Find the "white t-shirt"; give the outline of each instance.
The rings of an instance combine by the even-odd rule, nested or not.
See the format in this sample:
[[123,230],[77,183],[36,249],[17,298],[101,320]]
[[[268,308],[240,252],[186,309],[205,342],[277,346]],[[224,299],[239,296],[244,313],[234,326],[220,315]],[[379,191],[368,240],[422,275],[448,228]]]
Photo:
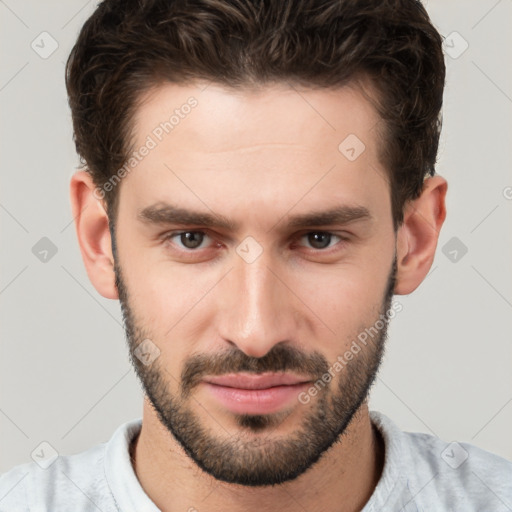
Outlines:
[[[391,511],[412,512],[436,511],[465,512],[477,511],[512,512],[512,462],[467,443],[448,443],[428,434],[403,432],[386,415],[372,410],[369,417],[382,434],[385,444],[385,461],[382,475],[363,512]],[[45,469],[35,462],[21,464],[0,476],[0,512],[158,512],[159,510],[141,487],[132,466],[129,454],[130,442],[140,430],[143,420],[139,418],[120,425],[109,441],[95,446],[81,453],[69,456],[58,456],[50,466]]]

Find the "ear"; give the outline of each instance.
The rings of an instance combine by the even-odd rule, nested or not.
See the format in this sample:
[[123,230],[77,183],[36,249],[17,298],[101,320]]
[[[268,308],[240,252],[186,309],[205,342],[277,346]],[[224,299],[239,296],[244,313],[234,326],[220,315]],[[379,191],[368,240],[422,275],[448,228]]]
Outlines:
[[114,299],[118,298],[117,288],[115,284],[114,264],[108,218],[104,201],[99,196],[90,174],[86,171],[78,171],[72,176],[70,186],[70,198],[77,236],[82,256],[89,279],[98,292],[105,298]]
[[397,238],[397,279],[394,293],[400,295],[409,294],[419,286],[426,276],[431,267],[434,258],[440,231],[446,216],[445,198],[447,190],[447,183],[445,179],[436,175],[425,180],[421,196],[405,205],[404,220],[398,231]]

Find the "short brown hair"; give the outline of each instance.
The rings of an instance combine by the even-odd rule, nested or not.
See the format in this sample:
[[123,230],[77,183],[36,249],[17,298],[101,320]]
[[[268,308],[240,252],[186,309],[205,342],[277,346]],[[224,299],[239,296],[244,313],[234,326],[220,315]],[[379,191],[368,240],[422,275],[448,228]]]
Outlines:
[[[308,87],[337,88],[360,79],[369,80],[378,99],[375,105],[383,123],[380,140],[380,159],[388,173],[391,190],[392,213],[395,229],[402,223],[404,203],[421,195],[425,176],[434,175],[441,125],[441,112],[445,73],[442,38],[431,22],[422,4],[415,0],[104,0],[83,26],[66,64],[66,84],[72,115],[76,148],[82,163],[92,174],[95,185],[101,188],[125,163],[131,151],[132,120],[142,93],[165,81],[183,84],[198,79],[234,88],[241,88],[278,82],[286,82]],[[105,195],[110,223],[114,222],[117,209],[118,186]]]

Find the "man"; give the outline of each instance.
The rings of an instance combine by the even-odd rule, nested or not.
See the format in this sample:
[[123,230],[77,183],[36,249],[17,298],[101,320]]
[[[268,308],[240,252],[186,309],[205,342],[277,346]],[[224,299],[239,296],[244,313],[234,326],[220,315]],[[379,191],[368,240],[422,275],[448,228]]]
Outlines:
[[86,167],[71,178],[71,200],[79,243],[89,278],[101,296],[120,300],[132,362],[146,394],[142,418],[120,426],[110,441],[77,455],[60,457],[45,470],[33,463],[17,466],[0,478],[0,510],[62,511],[243,511],[512,510],[512,463],[468,444],[448,443],[429,435],[404,433],[384,414],[368,410],[367,398],[382,358],[389,321],[401,307],[392,296],[413,293],[430,270],[445,213],[446,180],[435,174],[445,70],[440,38],[419,1],[239,1],[104,0],[84,26],[68,61],[66,77],[77,150]]

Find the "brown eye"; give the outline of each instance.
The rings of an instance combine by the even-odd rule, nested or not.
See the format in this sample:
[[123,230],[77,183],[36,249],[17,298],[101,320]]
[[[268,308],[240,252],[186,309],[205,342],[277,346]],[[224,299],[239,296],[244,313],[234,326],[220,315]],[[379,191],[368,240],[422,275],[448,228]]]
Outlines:
[[328,248],[330,245],[333,237],[342,240],[339,236],[326,232],[312,232],[304,235],[303,238],[306,238],[308,243],[314,249],[322,250]]
[[180,241],[186,248],[190,249],[194,249],[200,246],[204,238],[204,234],[199,232],[185,232],[180,235]]
[[192,250],[199,248],[206,238],[209,236],[200,231],[184,231],[180,232],[172,233],[165,237],[166,240],[173,240],[173,243],[177,243],[178,247],[185,249]]

